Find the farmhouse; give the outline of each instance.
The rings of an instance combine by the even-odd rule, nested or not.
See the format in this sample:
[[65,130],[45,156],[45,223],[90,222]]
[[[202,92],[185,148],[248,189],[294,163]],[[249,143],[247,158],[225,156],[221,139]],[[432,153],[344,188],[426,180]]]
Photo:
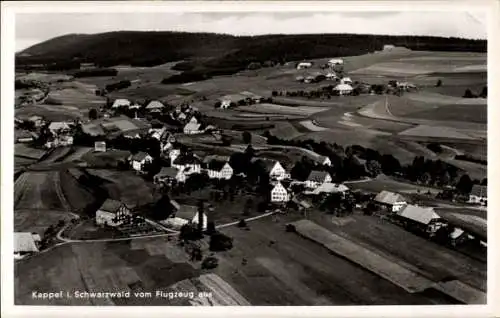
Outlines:
[[330,72],[326,74],[326,79],[329,80],[336,80],[338,79],[338,75],[337,77],[336,73],[332,72]]
[[117,226],[123,224],[126,219],[131,215],[130,209],[123,203],[119,201],[111,199],[107,199],[102,205],[96,212],[96,224],[100,225],[113,226]]
[[312,67],[312,63],[310,62],[300,62],[299,64],[298,62],[297,69],[303,69],[310,68]]
[[116,99],[113,103],[111,107],[112,109],[116,109],[122,107],[128,107],[132,104],[131,103],[128,99]]
[[332,179],[329,173],[325,171],[320,171],[315,170],[311,171],[305,183],[307,188],[316,188],[320,185],[325,183],[329,183],[333,180]]
[[129,160],[131,164],[133,169],[137,171],[143,171],[145,165],[150,163],[154,160],[153,159],[150,155],[144,152],[139,152],[134,155],[130,156]]
[[341,84],[345,84],[352,85],[353,81],[352,82],[351,78],[347,77],[343,77],[341,80]]
[[231,178],[233,174],[233,170],[229,163],[227,161],[211,160],[207,165],[207,170],[209,178],[214,179],[223,179],[227,180],[231,179]]
[[374,201],[376,203],[387,209],[388,211],[393,212],[398,212],[403,206],[407,204],[406,200],[402,195],[384,190],[383,190],[375,196]]
[[477,204],[487,205],[487,186],[479,185],[475,184],[472,188],[471,193],[470,193],[468,202],[470,203]]
[[[174,224],[178,227],[182,226],[182,225],[190,223],[195,225],[199,224],[199,214],[197,206],[185,205],[180,205],[178,209],[171,216],[167,222],[173,224]],[[207,215],[203,212],[202,219],[202,228],[205,229],[207,228],[207,219],[208,221]]]
[[328,65],[332,66],[339,65],[343,65],[344,63],[343,59],[339,58],[336,58],[332,59],[328,61]]
[[201,124],[200,124],[196,122],[189,122],[184,126],[183,131],[183,133],[188,135],[197,134],[203,133],[203,130],[200,130]]
[[320,155],[316,160],[316,162],[320,165],[327,166],[331,166],[332,164],[330,158],[326,156],[322,156]]
[[453,231],[450,235],[450,241],[453,246],[457,246],[461,244],[467,240],[468,238],[468,234],[467,236],[466,232],[459,228],[455,227]]
[[340,193],[344,196],[349,191],[348,187],[342,184],[338,184],[329,182],[325,182],[319,186],[311,192],[307,193],[308,194],[318,195],[326,193]]
[[16,259],[21,258],[28,254],[35,253],[39,252],[39,249],[41,240],[40,235],[35,233],[25,232],[14,232],[14,255]]
[[239,94],[246,97],[246,98],[251,100],[251,102],[255,103],[259,103],[264,101],[264,98],[261,96],[248,91],[244,91]]
[[160,171],[154,177],[154,183],[158,184],[161,183],[171,183],[175,180],[177,182],[181,183],[186,181],[186,176],[182,170],[179,170],[173,167],[162,167]]
[[353,89],[353,88],[351,85],[347,84],[339,84],[333,89],[339,93],[339,95],[349,95],[352,93]]
[[154,100],[156,101],[152,101],[146,106],[146,110],[150,112],[159,111],[161,111],[164,107],[164,106],[161,102]]
[[163,128],[151,128],[149,131],[150,136],[160,141],[166,138],[168,133],[166,127],[161,127]]
[[271,202],[288,202],[290,198],[289,199],[289,195],[287,191],[280,182],[278,182],[271,191]]
[[[289,175],[279,161],[266,160],[262,160],[265,166],[266,171],[269,173],[269,176],[271,180],[276,180],[280,181],[285,179],[289,177]],[[254,162],[260,158],[255,158],[251,160]]]
[[410,204],[406,205],[396,213],[396,217],[403,222],[404,225],[408,228],[413,229],[432,235],[440,228],[446,224],[442,222],[441,217],[436,213],[432,207],[422,207]]
[[48,128],[50,132],[54,135],[57,135],[66,133],[70,132],[71,128],[69,124],[65,122],[51,122]]
[[106,152],[106,142],[104,141],[96,141],[94,144],[94,151],[97,152]]
[[233,107],[244,104],[248,101],[249,98],[250,97],[242,94],[229,94],[231,95],[226,95],[218,99],[220,103],[220,108],[227,109],[225,108]]
[[179,155],[172,163],[172,167],[174,167],[182,171],[187,175],[197,173],[201,173],[201,164],[199,159],[193,155],[189,155],[183,154],[184,155]]
[[395,46],[391,44],[385,44],[383,47],[383,51],[390,51],[395,48]]

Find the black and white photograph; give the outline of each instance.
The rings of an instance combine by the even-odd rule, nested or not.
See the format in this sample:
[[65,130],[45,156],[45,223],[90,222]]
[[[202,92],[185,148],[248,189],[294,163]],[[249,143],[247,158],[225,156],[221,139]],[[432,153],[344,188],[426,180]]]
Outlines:
[[[2,136],[2,150],[8,142],[10,152],[2,152],[2,194],[12,202],[2,209],[2,221],[8,230],[13,250],[1,258],[12,270],[13,306],[127,306],[131,307],[168,306],[416,306],[489,305],[488,263],[488,85],[489,14],[485,7],[441,8],[358,7],[310,6],[305,10],[259,4],[245,10],[244,4],[174,7],[145,2],[133,5],[118,1],[104,8],[60,10],[51,9],[19,10],[13,13],[12,73],[8,83],[14,89],[6,104],[2,95],[2,124],[12,137]],[[89,1],[82,8],[93,8]]]

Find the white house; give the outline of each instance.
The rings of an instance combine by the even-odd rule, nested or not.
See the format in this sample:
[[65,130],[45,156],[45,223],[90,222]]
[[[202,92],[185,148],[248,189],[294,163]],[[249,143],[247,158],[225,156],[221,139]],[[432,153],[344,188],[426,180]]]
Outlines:
[[487,205],[487,186],[474,184],[476,185],[473,185],[472,189],[469,195],[469,198],[468,203]]
[[130,107],[131,103],[128,99],[116,99],[113,103],[111,107],[112,108],[114,109],[122,107]]
[[227,108],[236,106],[241,103],[246,101],[251,98],[250,97],[240,94],[232,94],[228,95],[225,95],[218,99],[220,103],[220,108],[227,109]]
[[51,122],[48,128],[50,132],[54,135],[65,134],[63,133],[68,133],[71,129],[70,125],[66,122]]
[[407,200],[401,195],[400,194],[383,190],[375,196],[374,201],[375,202],[385,207],[390,211],[393,212],[397,212],[401,210],[403,206],[407,205]]
[[171,165],[173,163],[180,154],[180,149],[171,149],[168,154],[170,161]]
[[288,193],[287,191],[280,182],[278,182],[271,191],[271,202],[288,202],[290,198]]
[[302,63],[298,63],[297,68],[298,69],[303,69],[310,68],[312,67],[312,63],[310,62],[300,62]]
[[330,166],[332,165],[330,158],[326,156],[319,156],[319,158],[317,158],[316,162],[321,165]]
[[383,46],[383,50],[385,51],[389,51],[395,48],[395,46],[391,44],[387,44]]
[[154,100],[155,101],[151,101],[146,107],[146,110],[150,112],[157,111],[161,111],[164,107],[164,106],[161,102]]
[[329,183],[333,180],[332,179],[329,173],[325,171],[318,171],[315,170],[311,171],[305,183],[307,188],[316,188],[320,185],[325,183]]
[[[178,210],[171,215],[166,221],[161,223],[174,225],[176,227],[181,227],[182,225],[190,223],[196,226],[199,224],[199,214],[197,206],[184,205],[180,205]],[[207,215],[203,212],[202,219],[202,227],[204,230],[207,228],[207,224],[208,220]]]
[[39,252],[39,250],[41,239],[40,235],[35,233],[25,232],[14,232],[14,255],[16,259],[20,259],[26,255]]
[[161,183],[170,183],[175,180],[176,181],[180,183],[182,183],[186,181],[186,176],[183,171],[173,167],[162,167],[162,168],[154,177],[154,183],[158,184]]
[[267,170],[268,168],[270,179],[274,179],[280,181],[289,177],[289,175],[278,160],[273,162],[271,161],[265,161],[266,165]]
[[339,95],[348,95],[352,93],[353,89],[353,88],[351,85],[347,84],[339,84],[333,89],[336,91],[338,91]]
[[203,130],[200,130],[201,124],[198,123],[188,122],[183,129],[184,134],[198,134],[203,133]]
[[231,179],[231,178],[233,174],[233,170],[229,163],[228,162],[213,160],[208,163],[207,167],[207,171],[209,178],[214,179],[223,179],[227,180]]
[[326,74],[326,79],[329,80],[334,80],[338,79],[338,77],[334,72],[330,72]]
[[133,169],[137,171],[142,171],[145,165],[150,163],[154,160],[153,159],[150,155],[144,152],[139,152],[129,158],[129,160],[131,163]]
[[53,140],[49,141],[46,142],[44,146],[47,148],[53,148],[63,146],[69,146],[73,144],[73,136],[66,134],[60,134],[62,135],[57,135]]
[[123,203],[119,201],[111,199],[107,199],[102,205],[96,212],[96,224],[100,225],[117,226],[121,225],[131,214],[130,209]]
[[347,77],[343,77],[341,80],[341,84],[346,84],[350,85],[354,82],[350,79],[352,78]]
[[184,174],[188,175],[197,173],[201,173],[201,164],[199,159],[193,155],[180,155],[172,162],[171,166],[176,168],[184,172]]
[[343,65],[344,63],[343,59],[339,58],[333,58],[335,59],[331,59],[328,61],[328,65],[332,66],[339,65]]
[[106,152],[106,142],[104,141],[96,141],[94,144],[94,151],[97,152]]

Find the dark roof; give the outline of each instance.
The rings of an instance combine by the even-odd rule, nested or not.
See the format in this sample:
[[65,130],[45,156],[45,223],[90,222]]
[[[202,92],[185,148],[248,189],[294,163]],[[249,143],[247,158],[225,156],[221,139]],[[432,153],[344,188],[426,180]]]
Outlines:
[[222,170],[222,169],[227,162],[223,161],[215,160],[213,160],[209,162],[207,166],[210,170],[218,171]]
[[174,162],[174,164],[178,165],[195,164],[200,163],[200,160],[194,156],[180,155]]
[[177,176],[178,172],[179,171],[175,168],[171,167],[162,167],[160,171],[154,176],[157,177],[169,177],[174,178]]
[[198,211],[198,209],[196,206],[186,205],[180,205],[179,209],[175,214],[176,217],[184,219],[191,221],[196,215]]
[[144,152],[140,151],[142,152],[139,152],[134,155],[133,155],[131,159],[135,161],[140,161],[144,160],[147,155],[148,157],[148,154]]
[[117,212],[119,208],[123,205],[125,205],[121,202],[113,199],[106,199],[106,200],[101,206],[99,209],[100,210],[108,212],[113,213]]
[[322,182],[324,181],[327,175],[329,175],[329,173],[325,171],[320,171],[314,170],[310,172],[310,173],[307,180],[309,181]]
[[487,197],[487,186],[482,185],[478,185],[476,184],[474,185],[473,186],[470,195],[474,195],[480,197]]

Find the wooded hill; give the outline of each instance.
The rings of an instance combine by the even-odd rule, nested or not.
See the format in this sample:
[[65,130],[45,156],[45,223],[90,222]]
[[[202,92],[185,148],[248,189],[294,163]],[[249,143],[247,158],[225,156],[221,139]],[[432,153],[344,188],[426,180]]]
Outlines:
[[75,68],[77,63],[94,63],[99,66],[106,67],[121,64],[128,64],[134,66],[152,66],[174,61],[185,60],[189,61],[178,66],[180,70],[196,74],[201,77],[222,74],[230,74],[246,68],[251,62],[263,63],[267,61],[280,62],[315,58],[360,55],[382,49],[384,44],[391,44],[408,48],[413,50],[486,52],[487,44],[485,40],[470,40],[466,39],[414,36],[354,35],[348,34],[279,35],[247,36],[237,36],[209,33],[157,32],[122,31],[88,35],[84,34],[71,34],[55,38],[33,46],[16,55],[16,65],[21,67],[32,64],[43,64],[48,65],[56,63],[67,69]]

